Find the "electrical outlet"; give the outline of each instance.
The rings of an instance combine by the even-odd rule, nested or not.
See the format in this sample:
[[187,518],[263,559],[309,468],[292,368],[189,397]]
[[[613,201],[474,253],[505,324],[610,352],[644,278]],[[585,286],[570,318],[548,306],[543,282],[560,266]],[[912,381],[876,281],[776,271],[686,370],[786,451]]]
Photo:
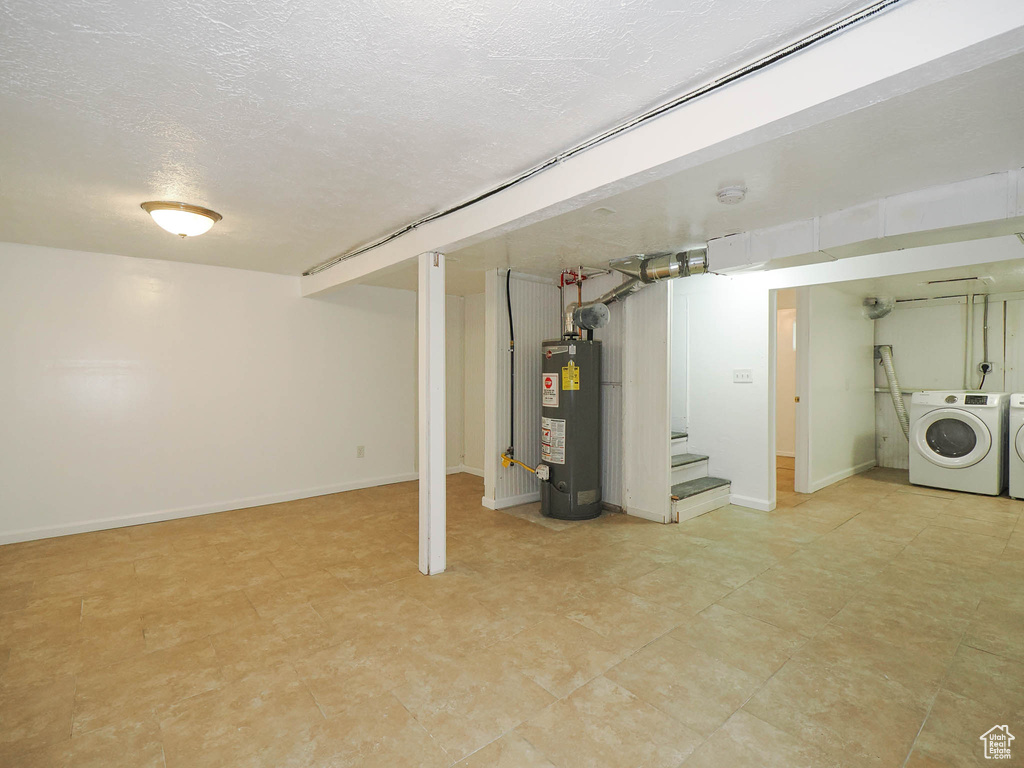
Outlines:
[[733,383],[753,383],[752,369],[734,369],[733,374]]
[[993,363],[989,362],[981,362],[978,366],[978,371],[983,374],[987,374],[992,372],[993,368]]
[[361,459],[365,457],[365,446],[359,444],[356,448],[356,458]]

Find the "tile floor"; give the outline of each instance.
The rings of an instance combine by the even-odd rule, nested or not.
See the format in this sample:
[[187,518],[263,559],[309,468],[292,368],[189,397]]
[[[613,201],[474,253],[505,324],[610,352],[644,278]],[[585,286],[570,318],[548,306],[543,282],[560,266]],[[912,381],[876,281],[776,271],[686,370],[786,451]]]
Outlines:
[[810,496],[794,494],[781,467],[779,510],[769,514],[729,506],[677,526],[661,526],[614,513],[586,523],[539,521],[534,507],[501,514],[480,508],[481,482],[469,476],[450,477],[449,572],[429,579],[416,573],[416,485],[403,484],[203,517],[0,547],[0,766],[188,766],[509,766],[779,767],[984,765],[979,736],[995,724],[1008,724],[1024,744],[1024,527],[1021,503],[910,487],[903,472],[876,470]]

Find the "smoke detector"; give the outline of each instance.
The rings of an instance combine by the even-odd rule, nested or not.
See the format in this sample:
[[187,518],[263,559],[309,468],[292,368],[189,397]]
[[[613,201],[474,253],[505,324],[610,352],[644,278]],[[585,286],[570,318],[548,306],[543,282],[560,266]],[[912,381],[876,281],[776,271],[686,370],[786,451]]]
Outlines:
[[727,186],[722,188],[717,191],[716,196],[719,202],[726,205],[734,205],[742,202],[745,198],[747,191],[746,187],[735,185],[733,186]]

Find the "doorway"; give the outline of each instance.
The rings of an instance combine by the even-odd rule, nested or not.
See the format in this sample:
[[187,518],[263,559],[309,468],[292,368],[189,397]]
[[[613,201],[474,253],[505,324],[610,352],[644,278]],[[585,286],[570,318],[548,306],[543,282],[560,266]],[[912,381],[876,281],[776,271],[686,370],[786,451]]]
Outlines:
[[777,292],[776,327],[776,422],[776,480],[777,502],[788,498],[782,494],[794,493],[796,451],[797,357],[797,313],[795,289],[784,289]]

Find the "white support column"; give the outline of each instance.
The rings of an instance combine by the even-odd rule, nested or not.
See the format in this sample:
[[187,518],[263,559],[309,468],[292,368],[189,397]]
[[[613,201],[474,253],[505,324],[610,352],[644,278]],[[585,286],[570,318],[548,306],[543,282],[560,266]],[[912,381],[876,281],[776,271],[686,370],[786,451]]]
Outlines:
[[445,284],[444,255],[429,251],[418,256],[418,389],[419,421],[419,570],[428,575],[444,572],[446,563],[446,489]]

